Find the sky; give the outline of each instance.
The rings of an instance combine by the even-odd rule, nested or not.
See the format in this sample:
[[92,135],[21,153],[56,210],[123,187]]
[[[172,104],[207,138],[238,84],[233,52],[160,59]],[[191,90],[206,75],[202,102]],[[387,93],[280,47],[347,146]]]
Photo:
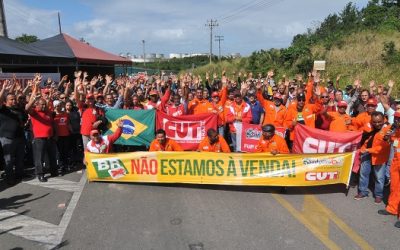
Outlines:
[[[213,28],[213,36],[217,35],[224,36],[221,46],[221,55],[228,55],[235,52],[245,56],[249,55],[254,51],[273,48],[283,48],[289,46],[294,35],[306,32],[307,28],[314,28],[329,14],[340,12],[349,1],[345,0],[326,1],[322,0],[195,0],[150,0],[144,1],[128,0],[4,0],[6,19],[9,37],[14,38],[23,34],[35,35],[41,39],[59,34],[57,14],[60,11],[62,31],[78,39],[83,38],[93,46],[115,54],[128,53],[135,55],[142,54],[143,47],[142,40],[145,40],[146,53],[162,53],[167,56],[171,53],[209,53],[210,30],[205,24],[210,20],[217,20],[218,26]],[[367,5],[368,0],[353,0],[357,7],[361,8]],[[218,44],[213,37],[213,54],[218,54]]]

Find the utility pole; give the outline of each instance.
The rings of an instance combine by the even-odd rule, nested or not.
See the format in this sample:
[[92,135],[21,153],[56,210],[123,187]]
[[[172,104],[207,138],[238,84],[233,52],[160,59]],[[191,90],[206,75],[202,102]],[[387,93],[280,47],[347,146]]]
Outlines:
[[220,47],[221,41],[224,41],[224,36],[216,35],[215,37],[215,41],[219,42],[218,43],[219,49],[219,55],[218,59],[220,62],[221,58],[221,45]]
[[212,37],[213,28],[218,26],[217,20],[210,19],[212,20],[206,22],[208,23],[204,26],[208,26],[210,29],[210,54],[209,52],[210,65],[212,62],[212,41],[213,35]]
[[144,67],[146,70],[146,61],[145,46],[145,40],[142,40],[143,46],[143,57]]

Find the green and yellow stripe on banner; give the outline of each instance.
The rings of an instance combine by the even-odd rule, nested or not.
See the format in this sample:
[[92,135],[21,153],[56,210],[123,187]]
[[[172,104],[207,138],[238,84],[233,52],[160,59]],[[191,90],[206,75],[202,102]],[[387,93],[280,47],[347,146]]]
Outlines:
[[354,157],[354,153],[328,154],[298,154],[276,155],[261,153],[216,153],[194,152],[130,152],[132,153],[101,154],[86,153],[88,181],[97,181],[132,182],[157,183],[182,183],[205,184],[238,185],[282,186],[310,186],[342,183],[348,185]]

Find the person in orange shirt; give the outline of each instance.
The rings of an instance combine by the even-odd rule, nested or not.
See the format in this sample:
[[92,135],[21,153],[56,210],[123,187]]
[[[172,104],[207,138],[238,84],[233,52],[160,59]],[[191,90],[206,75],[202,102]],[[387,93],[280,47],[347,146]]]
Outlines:
[[209,113],[213,113],[213,107],[211,103],[206,99],[204,99],[203,94],[203,90],[202,88],[198,88],[196,91],[196,96],[193,100],[188,103],[188,114],[198,114]]
[[231,152],[229,146],[223,137],[223,136],[219,135],[217,131],[215,129],[211,128],[207,130],[207,137],[204,138],[200,143],[197,151],[204,152],[222,152],[227,153]]
[[175,141],[173,139],[167,138],[166,137],[166,132],[162,129],[160,129],[156,131],[156,138],[151,142],[150,146],[149,151],[184,151],[182,147]]
[[279,93],[275,93],[273,96],[273,101],[266,100],[262,95],[261,86],[257,85],[258,90],[257,93],[257,98],[262,105],[265,111],[265,117],[264,115],[263,125],[269,124],[273,124],[276,126],[283,126],[284,117],[286,113],[286,108],[283,104],[282,106],[283,100],[283,96]]
[[[400,144],[399,146],[400,138],[400,112],[394,112],[394,120],[393,124],[386,134],[391,137],[391,142],[394,149],[394,155],[393,160],[390,171],[391,182],[390,183],[390,194],[388,199],[388,203],[385,209],[379,210],[378,213],[382,215],[400,215]],[[395,225],[396,227],[400,227],[400,220]]]
[[325,112],[324,114],[327,118],[331,120],[331,122],[329,127],[329,131],[336,132],[344,132],[353,130],[353,128],[351,125],[351,116],[349,116],[346,112],[347,107],[347,103],[344,101],[339,101],[337,104],[338,111],[332,112]]
[[275,133],[275,129],[274,125],[270,124],[269,124],[262,126],[262,135],[256,147],[256,152],[269,152],[274,155],[281,153],[285,154],[289,153],[289,151],[288,147],[284,138],[276,134]]
[[250,105],[243,101],[243,97],[239,91],[235,93],[235,97],[234,102],[230,107],[226,116],[226,121],[229,125],[229,128],[232,142],[234,151],[236,151],[237,146],[236,143],[236,130],[235,126],[238,126],[242,124],[240,123],[248,123],[252,120],[252,116],[251,109]]
[[294,129],[297,124],[302,124],[315,129],[315,115],[320,109],[321,106],[318,99],[315,104],[306,104],[306,97],[304,93],[301,93],[296,96],[297,100],[295,106],[288,108],[285,116],[284,123],[284,127],[290,130],[290,142],[288,142],[290,150],[294,139]]
[[380,112],[373,112],[371,115],[371,124],[372,130],[369,132],[364,132],[361,141],[362,146],[360,149],[361,158],[360,177],[358,189],[358,193],[353,199],[358,200],[368,197],[368,188],[371,170],[374,171],[375,177],[375,190],[374,188],[375,203],[379,205],[382,201],[385,177],[385,164],[389,158],[390,150],[389,136],[386,134],[390,127],[384,127],[384,115]]
[[227,98],[227,90],[226,86],[224,86],[221,91],[221,93],[214,91],[212,94],[212,100],[211,105],[212,103],[213,110],[212,112],[218,115],[218,120],[217,124],[218,128],[218,131],[220,135],[224,136],[225,119],[224,108],[225,103]]
[[366,111],[363,112],[359,114],[353,119],[352,120],[352,126],[353,124],[355,130],[360,131],[368,132],[372,131],[371,122],[370,124],[371,118],[371,114],[376,111],[377,105],[378,104],[375,98],[370,98],[366,103]]

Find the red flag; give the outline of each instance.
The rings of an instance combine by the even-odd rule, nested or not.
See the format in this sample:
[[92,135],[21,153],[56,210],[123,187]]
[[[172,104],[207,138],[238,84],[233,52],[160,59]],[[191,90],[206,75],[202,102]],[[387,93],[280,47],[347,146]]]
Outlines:
[[164,129],[166,132],[166,136],[176,141],[186,150],[197,150],[199,143],[203,140],[206,135],[208,129],[211,128],[217,129],[217,115],[213,114],[208,114],[186,115],[174,117],[158,111],[156,121],[156,129]]
[[334,153],[351,152],[356,150],[360,141],[362,136],[362,132],[334,132],[311,128],[300,124],[296,124],[294,132],[295,132],[295,138],[293,148],[293,153]]

